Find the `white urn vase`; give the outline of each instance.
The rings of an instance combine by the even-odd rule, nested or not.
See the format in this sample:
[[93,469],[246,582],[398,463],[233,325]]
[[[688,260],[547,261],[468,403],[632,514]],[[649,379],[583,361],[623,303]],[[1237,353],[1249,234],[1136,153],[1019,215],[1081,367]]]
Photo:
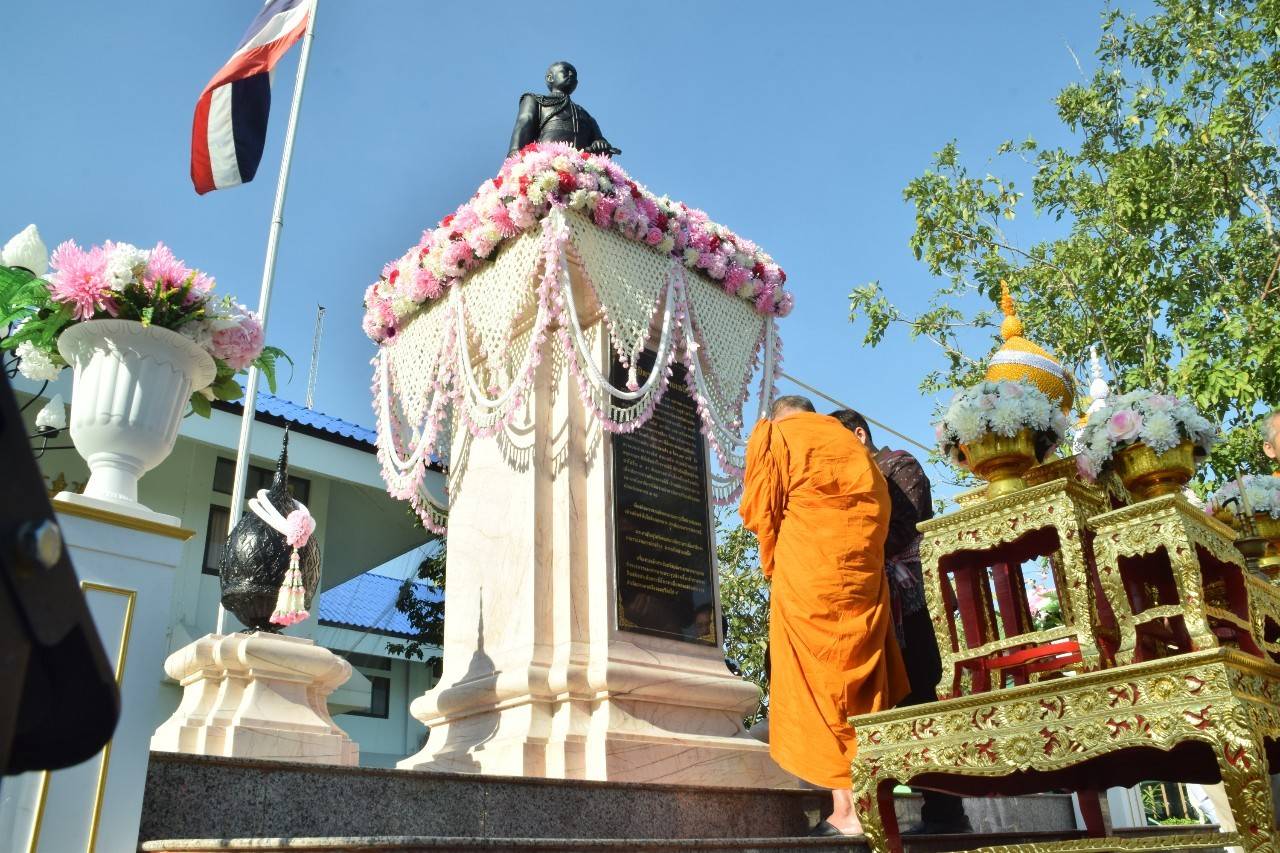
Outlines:
[[178,520],[154,512],[138,502],[138,478],[164,460],[172,449],[193,388],[202,388],[212,383],[217,370],[210,354],[193,341],[174,332],[134,321],[109,319],[82,322],[69,327],[59,336],[58,351],[75,372],[70,417],[70,431],[74,445],[92,472],[82,496],[64,493],[58,497],[172,523]]

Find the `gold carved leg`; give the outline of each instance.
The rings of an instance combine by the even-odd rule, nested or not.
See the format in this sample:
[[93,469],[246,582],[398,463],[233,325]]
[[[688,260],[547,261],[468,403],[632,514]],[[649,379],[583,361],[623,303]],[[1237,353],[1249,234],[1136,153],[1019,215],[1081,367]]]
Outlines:
[[1119,555],[1113,541],[1100,535],[1095,541],[1095,554],[1099,583],[1114,615],[1119,635],[1119,642],[1115,656],[1117,665],[1128,665],[1133,663],[1136,653],[1137,634],[1131,605],[1124,587],[1119,564]]
[[[891,787],[885,784],[867,763],[855,759],[851,766],[852,792],[854,810],[862,825],[867,842],[873,853],[902,853],[902,845],[895,814]],[[884,813],[887,805],[888,815]]]
[[[1063,573],[1068,591],[1068,607],[1063,608],[1064,620],[1075,629],[1082,659],[1081,666],[1086,671],[1092,671],[1100,668],[1102,664],[1100,657],[1098,640],[1093,622],[1093,609],[1090,605],[1091,585],[1087,564],[1078,540],[1074,537],[1063,541],[1059,554],[1063,567]],[[1060,602],[1064,599],[1060,591],[1059,596]]]
[[1274,828],[1276,817],[1263,735],[1255,729],[1245,708],[1236,707],[1221,723],[1220,738],[1216,745],[1218,763],[1227,798],[1230,804],[1243,849],[1249,853],[1277,853],[1280,849]]
[[1176,546],[1172,543],[1165,543],[1179,599],[1182,605],[1184,622],[1191,644],[1191,651],[1197,651],[1217,647],[1219,643],[1209,626],[1205,606],[1202,575],[1195,548],[1185,541]]

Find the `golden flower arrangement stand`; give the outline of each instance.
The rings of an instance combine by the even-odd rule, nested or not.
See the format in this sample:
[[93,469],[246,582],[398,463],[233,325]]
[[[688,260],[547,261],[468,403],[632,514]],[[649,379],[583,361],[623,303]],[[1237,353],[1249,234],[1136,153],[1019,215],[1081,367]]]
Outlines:
[[[1120,628],[1120,644],[1115,656],[1120,665],[1228,644],[1262,656],[1261,635],[1250,612],[1250,594],[1244,560],[1234,545],[1234,531],[1188,502],[1180,493],[1154,498],[1091,518],[1098,577]],[[1266,599],[1258,598],[1259,606],[1265,610]]]
[[[1003,686],[1007,674],[1020,684],[1037,674],[1071,665],[1087,671],[1109,664],[1116,637],[1109,610],[1091,578],[1088,518],[1103,512],[1110,506],[1105,494],[1065,475],[1000,497],[967,502],[954,512],[919,524],[926,599],[943,660],[943,676],[937,690],[940,698]],[[1044,631],[1034,630],[1019,569],[1023,561],[1038,557],[1051,557],[1064,625]]]
[[1011,795],[1065,788],[1082,789],[1128,786],[1153,777],[1204,783],[1222,781],[1236,817],[1238,832],[1131,838],[1093,838],[981,848],[987,853],[1044,853],[1242,846],[1247,851],[1280,851],[1273,827],[1275,814],[1268,774],[1268,750],[1273,767],[1280,757],[1280,665],[1228,648],[1214,649],[854,718],[860,748],[852,766],[853,799],[872,851],[898,853],[903,849],[893,811],[892,790],[897,784],[912,784],[972,796]]

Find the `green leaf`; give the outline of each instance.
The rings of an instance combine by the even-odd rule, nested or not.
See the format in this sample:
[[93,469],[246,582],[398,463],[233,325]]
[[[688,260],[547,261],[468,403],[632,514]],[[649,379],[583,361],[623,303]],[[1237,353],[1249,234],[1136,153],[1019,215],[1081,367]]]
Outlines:
[[194,392],[190,399],[191,412],[201,417],[207,418],[211,416],[212,410],[211,401],[199,392]]
[[226,401],[230,401],[240,399],[244,394],[243,388],[235,381],[234,377],[229,377],[212,385],[211,390],[217,399]]

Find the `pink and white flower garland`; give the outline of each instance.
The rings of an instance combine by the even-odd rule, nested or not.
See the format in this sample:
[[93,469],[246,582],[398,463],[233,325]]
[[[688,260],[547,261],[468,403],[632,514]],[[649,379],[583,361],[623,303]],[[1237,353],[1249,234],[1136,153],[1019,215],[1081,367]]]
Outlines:
[[728,293],[752,302],[759,313],[784,317],[792,310],[793,298],[784,288],[786,275],[773,259],[750,241],[709,220],[705,213],[668,198],[652,195],[607,156],[588,154],[561,143],[534,144],[507,158],[497,177],[484,183],[474,196],[434,228],[424,231],[418,244],[384,268],[381,277],[365,291],[363,329],[375,343],[388,342],[421,307],[441,298],[468,273],[495,256],[505,244],[536,226],[554,208],[574,210],[590,218],[595,224],[652,247],[713,279]]
[[[505,390],[479,387],[466,343],[465,311],[460,288],[451,289],[447,303],[440,306],[445,332],[434,360],[426,410],[419,425],[406,424],[396,410],[387,346],[374,358],[373,398],[378,427],[378,456],[390,495],[409,501],[428,530],[444,533],[445,514],[442,498],[430,496],[425,486],[426,467],[439,448],[447,409],[452,404],[459,424],[478,439],[492,436],[507,428],[524,405],[547,341],[554,337],[563,354],[585,408],[609,433],[630,433],[648,421],[668,387],[676,357],[682,360],[705,435],[726,476],[712,484],[717,502],[732,501],[740,489],[745,443],[741,438],[741,408],[747,397],[746,387],[733,394],[726,408],[720,382],[709,377],[697,350],[706,345],[692,312],[683,265],[673,264],[662,294],[662,331],[652,372],[642,387],[635,380],[634,370],[625,390],[613,387],[599,370],[576,313],[568,272],[571,252],[568,226],[561,213],[552,212],[543,220],[540,250],[543,271],[538,281],[536,315],[521,364]],[[761,382],[762,411],[767,411],[781,367],[781,344],[768,319],[753,353],[752,373],[763,350],[765,367]]]

